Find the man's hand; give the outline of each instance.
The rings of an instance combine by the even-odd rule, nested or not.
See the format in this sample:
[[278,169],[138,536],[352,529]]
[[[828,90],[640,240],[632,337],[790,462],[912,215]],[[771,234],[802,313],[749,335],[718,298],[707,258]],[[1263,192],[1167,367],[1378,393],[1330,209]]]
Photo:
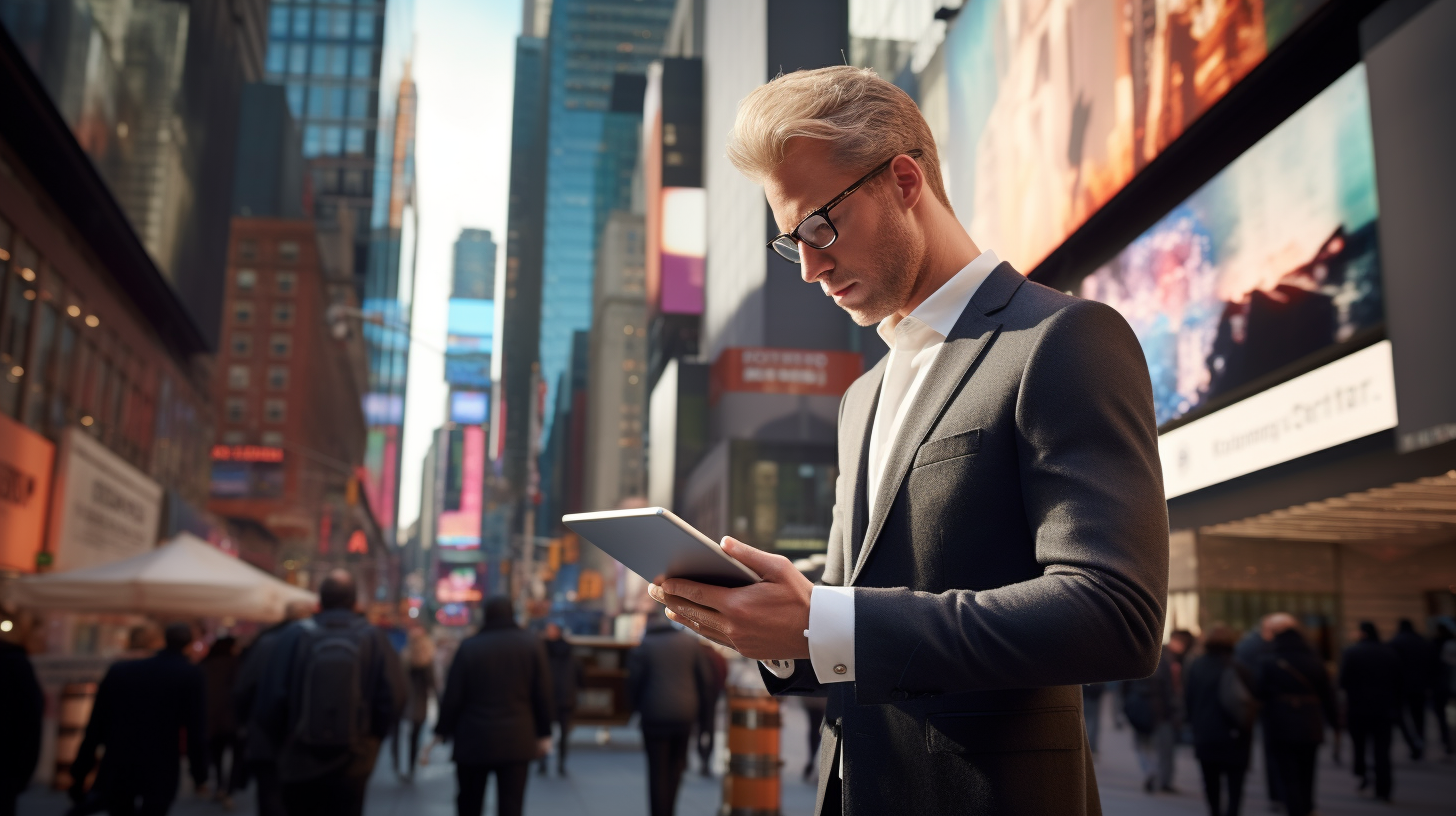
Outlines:
[[551,749],[551,736],[539,737],[537,743],[537,751],[536,758],[541,759],[549,756]]
[[726,536],[722,542],[724,551],[762,577],[762,582],[739,588],[724,588],[682,579],[669,578],[648,588],[650,596],[668,607],[668,617],[685,625],[692,630],[751,659],[805,659],[809,657],[808,642],[804,634],[808,626],[812,583],[794,568],[789,560],[779,555],[766,553]]

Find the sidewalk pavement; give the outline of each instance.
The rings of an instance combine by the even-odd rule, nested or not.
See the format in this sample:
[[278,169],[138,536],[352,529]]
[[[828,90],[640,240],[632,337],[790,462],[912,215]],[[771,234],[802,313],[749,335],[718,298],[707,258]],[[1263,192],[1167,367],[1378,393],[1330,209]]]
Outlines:
[[[526,800],[527,816],[646,816],[646,763],[635,728],[610,729],[606,744],[599,744],[599,729],[578,727],[573,734],[568,777],[551,776],[538,776],[533,768]],[[1320,816],[1363,816],[1367,814],[1456,814],[1456,762],[1436,758],[1413,764],[1402,744],[1395,748],[1395,803],[1384,806],[1356,793],[1347,753],[1344,767],[1334,766],[1326,748],[1319,767],[1317,800]],[[1190,747],[1180,746],[1175,781],[1179,794],[1144,794],[1129,731],[1114,729],[1109,698],[1104,706],[1100,751],[1095,761],[1104,814],[1108,816],[1200,816],[1206,812],[1201,795],[1201,777]],[[449,816],[454,813],[455,782],[447,750],[437,750],[431,764],[420,769],[412,785],[401,782],[391,769],[387,744],[372,782],[366,816]],[[815,787],[800,777],[807,755],[807,717],[798,702],[787,701],[783,708],[782,754],[784,761],[782,812],[785,816],[811,816]],[[713,779],[705,779],[698,774],[696,754],[691,759],[677,806],[680,816],[714,816],[721,802],[722,768],[726,767],[726,748],[720,732]],[[66,808],[65,797],[59,793],[34,788],[20,799],[20,816],[60,816]],[[1254,765],[1247,780],[1244,812],[1253,815],[1268,813],[1260,754],[1256,747]],[[185,792],[171,812],[177,816],[227,816],[218,804],[198,799]],[[253,814],[251,791],[238,796],[234,814]],[[484,814],[494,816],[493,794]]]

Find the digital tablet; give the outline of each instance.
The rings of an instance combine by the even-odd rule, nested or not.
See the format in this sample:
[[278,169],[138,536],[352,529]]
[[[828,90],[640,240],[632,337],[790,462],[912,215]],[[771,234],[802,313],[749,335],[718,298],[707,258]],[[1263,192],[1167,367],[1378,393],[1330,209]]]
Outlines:
[[650,582],[656,583],[663,577],[681,578],[724,587],[744,586],[762,580],[755,573],[725,553],[719,545],[663,507],[649,507],[636,509],[564,515],[562,520],[565,525]]

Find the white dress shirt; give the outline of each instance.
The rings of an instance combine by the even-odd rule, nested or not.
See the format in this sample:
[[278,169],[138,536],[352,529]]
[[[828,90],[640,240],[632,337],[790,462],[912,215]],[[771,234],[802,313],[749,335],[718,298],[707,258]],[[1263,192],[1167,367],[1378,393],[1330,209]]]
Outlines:
[[[896,443],[906,415],[945,341],[979,287],[1000,262],[994,252],[984,251],[903,319],[894,314],[881,321],[876,331],[890,348],[872,428],[868,454],[868,482],[866,488],[871,518],[890,451]],[[809,642],[810,660],[819,683],[849,682],[855,680],[854,616],[853,588],[838,586],[816,586],[812,589],[809,628],[804,632]],[[769,671],[782,678],[790,677],[795,667],[795,660],[763,661]],[[854,566],[848,564],[844,566],[846,581]]]

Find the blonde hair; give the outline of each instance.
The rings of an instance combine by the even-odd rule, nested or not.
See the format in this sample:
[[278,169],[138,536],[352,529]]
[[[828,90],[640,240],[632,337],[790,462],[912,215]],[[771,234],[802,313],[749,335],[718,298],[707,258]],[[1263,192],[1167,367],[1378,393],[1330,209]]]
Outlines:
[[831,142],[835,159],[848,167],[866,171],[894,156],[919,148],[919,161],[931,191],[940,202],[950,209],[934,138],[913,99],[901,89],[866,68],[837,66],[782,74],[742,99],[727,147],[727,157],[740,172],[759,182],[782,164],[788,140],[799,137]]

